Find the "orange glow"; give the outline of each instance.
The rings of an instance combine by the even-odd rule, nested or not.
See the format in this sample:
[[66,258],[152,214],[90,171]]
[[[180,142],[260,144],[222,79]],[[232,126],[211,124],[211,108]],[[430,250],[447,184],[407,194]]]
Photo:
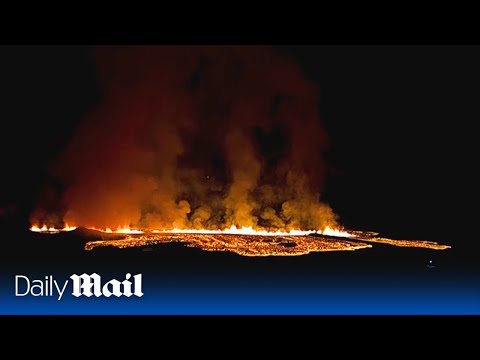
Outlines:
[[[143,231],[138,229],[132,229],[127,224],[114,229],[110,228],[105,228],[87,227],[88,229],[106,233],[125,234],[163,233],[172,234],[172,233],[185,234],[221,234],[244,235],[271,236],[302,236],[314,234],[341,237],[353,237],[354,235],[342,230],[331,228],[327,226],[324,230],[302,230],[294,229],[287,231],[280,231],[256,230],[251,227],[245,227],[237,228],[236,226],[232,226],[229,228],[220,230],[196,229],[182,229],[176,228],[169,230],[147,230]],[[66,225],[63,229],[58,229],[44,225],[41,227],[35,225],[29,229],[34,232],[49,233],[57,233],[63,231],[73,231],[78,227]]]
[[60,230],[63,231],[72,231],[76,229],[78,227],[74,226],[70,226],[69,227],[68,222],[63,229]]
[[[159,243],[179,242],[191,247],[196,247],[209,251],[230,251],[245,256],[291,256],[308,254],[309,252],[356,250],[372,247],[371,243],[379,243],[403,247],[417,247],[438,250],[444,250],[450,248],[450,246],[427,241],[411,240],[397,240],[377,237],[377,233],[358,231],[348,231],[327,227],[322,230],[301,230],[279,231],[256,230],[251,227],[244,227],[238,228],[234,226],[221,230],[193,229],[180,229],[176,228],[169,230],[143,230],[133,229],[128,226],[119,226],[113,229],[109,228],[101,229],[89,226],[88,229],[111,234],[124,234],[125,238],[121,241],[115,240],[106,240],[90,241],[86,243],[85,250],[90,250],[99,246],[131,247],[153,245]],[[74,230],[78,227],[66,224],[63,229],[57,229],[53,227],[33,225],[30,230],[34,232],[53,234]]]
[[30,229],[31,231],[36,232],[43,232],[48,230],[46,226],[44,225],[41,229],[39,226],[35,225],[33,225]]
[[332,237],[323,235],[315,236],[262,236],[221,234],[181,233],[164,233],[148,234],[136,236],[127,236],[120,241],[116,240],[102,240],[88,241],[85,245],[85,250],[91,250],[97,247],[110,246],[119,248],[140,247],[146,247],[174,242],[181,243],[188,247],[193,247],[208,251],[228,251],[244,256],[295,256],[308,254],[314,252],[337,251],[351,251],[374,247],[369,243],[381,243],[393,246],[423,248],[434,250],[444,250],[450,248],[450,246],[427,241],[411,240],[397,240],[371,237],[358,238]]
[[205,251],[226,251],[235,253],[239,255],[252,257],[279,256],[294,256],[305,255],[314,252],[337,251],[350,251],[359,250],[373,247],[369,244],[361,241],[353,241],[349,239],[342,238],[334,239],[324,236],[275,236],[216,234],[182,233],[159,233],[155,234],[148,234],[136,236],[127,236],[121,240],[99,240],[86,242],[84,249],[88,251],[98,247],[109,246],[120,248],[141,247],[145,247],[175,242],[183,244],[188,247],[194,247],[199,248]]
[[198,229],[182,229],[176,228],[168,230],[159,230],[157,229],[144,231],[136,229],[132,229],[128,226],[118,226],[115,231],[110,228],[100,229],[101,228],[89,227],[88,229],[94,230],[107,233],[128,234],[159,233],[174,234],[174,233],[181,234],[221,234],[244,235],[271,236],[302,236],[314,234],[318,234],[330,236],[343,237],[353,237],[353,235],[345,231],[331,228],[327,226],[324,230],[300,230],[294,229],[287,231],[278,231],[256,230],[251,227],[245,227],[237,228],[236,226],[232,226],[229,228],[220,230]]
[[193,229],[181,229],[175,228],[171,230],[156,231],[162,233],[168,233],[191,234],[222,234],[245,235],[274,236],[295,235],[308,235],[316,232],[313,230],[306,231],[296,230],[291,230],[287,232],[283,231],[275,231],[275,232],[263,230],[255,230],[251,227],[245,227],[237,228],[236,226],[232,226],[229,228],[221,230]]
[[318,234],[327,235],[327,236],[344,237],[353,237],[354,235],[350,233],[349,232],[331,228],[328,226],[322,231],[317,231]]
[[231,226],[232,227],[223,230],[191,229],[180,229],[176,228],[171,230],[165,230],[161,231],[157,230],[152,231],[155,233],[169,233],[192,234],[222,234],[245,235],[270,236],[302,236],[314,234],[319,234],[343,237],[351,237],[352,235],[344,231],[336,230],[327,226],[324,230],[302,230],[294,229],[287,231],[278,231],[256,230],[251,227],[244,227],[238,228],[235,226]]
[[119,226],[114,230],[110,229],[112,228],[107,228],[103,229],[92,227],[88,227],[88,229],[102,232],[107,233],[126,234],[143,234],[143,231],[136,229],[131,229],[130,227],[125,225],[126,226]]
[[55,233],[72,231],[76,229],[78,227],[74,226],[69,226],[69,224],[66,224],[64,228],[58,229],[54,227],[47,227],[47,225],[43,225],[42,227],[35,225],[33,225],[30,229],[30,231],[34,232],[45,233]]

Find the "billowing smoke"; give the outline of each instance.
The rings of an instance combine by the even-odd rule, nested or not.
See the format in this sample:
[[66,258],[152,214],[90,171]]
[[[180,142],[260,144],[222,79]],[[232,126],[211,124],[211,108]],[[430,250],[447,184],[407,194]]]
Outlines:
[[54,177],[61,186],[49,189],[32,217],[33,223],[60,226],[64,223],[102,228],[124,226],[147,229],[200,228],[214,229],[247,226],[272,230],[319,229],[336,224],[336,217],[330,207],[320,201],[325,171],[322,155],[327,146],[327,136],[319,121],[317,89],[292,62],[276,53],[271,47],[255,46],[114,46],[97,48],[96,55],[98,76],[103,96],[100,106],[88,116],[59,160]]

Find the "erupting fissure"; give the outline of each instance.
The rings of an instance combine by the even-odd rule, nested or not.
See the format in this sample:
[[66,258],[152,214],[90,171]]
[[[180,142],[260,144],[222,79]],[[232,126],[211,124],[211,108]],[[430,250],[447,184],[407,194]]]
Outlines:
[[[112,230],[111,228],[101,229],[93,227],[85,227],[88,229],[105,233],[126,234],[147,234],[151,233],[182,234],[222,234],[241,235],[264,236],[296,236],[316,234],[340,237],[352,237],[353,235],[346,231],[338,229],[333,229],[327,226],[324,230],[312,230],[304,231],[300,230],[278,231],[256,230],[251,227],[245,227],[237,228],[235,225],[227,229],[219,230],[197,229],[180,229],[160,230],[156,229],[150,230],[146,230],[132,229],[128,226],[120,226]],[[34,232],[47,233],[57,233],[76,230],[78,227],[66,225],[64,228],[58,229],[53,227],[41,226],[41,227],[34,225],[29,229]]]
[[189,232],[247,234],[293,234],[320,233],[341,227],[333,210],[321,200],[325,179],[324,153],[328,148],[328,138],[319,115],[319,101],[317,85],[305,76],[293,60],[269,46],[102,46],[96,48],[95,59],[102,99],[78,127],[67,147],[52,168],[51,180],[40,195],[38,206],[31,215],[32,230],[46,232],[69,231],[69,227],[57,230],[63,224],[81,224],[107,232],[135,234],[146,229],[169,229],[176,232]]
[[68,223],[65,227],[57,229],[58,228],[52,227],[47,227],[47,225],[40,226],[34,225],[29,229],[33,232],[46,233],[56,233],[75,230],[78,227],[74,226],[69,226]]

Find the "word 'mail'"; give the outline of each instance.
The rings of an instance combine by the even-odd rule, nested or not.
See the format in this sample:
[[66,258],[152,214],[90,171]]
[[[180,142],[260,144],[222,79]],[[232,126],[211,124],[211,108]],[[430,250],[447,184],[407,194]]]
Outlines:
[[85,274],[79,275],[74,274],[70,276],[73,282],[73,290],[72,295],[76,297],[85,296],[90,297],[93,295],[97,297],[103,296],[108,297],[113,295],[117,297],[124,296],[130,297],[134,295],[138,297],[143,297],[142,286],[142,274],[133,275],[133,284],[129,279],[131,278],[131,274],[127,273],[124,280],[121,282],[115,279],[109,281],[102,285],[101,276],[95,273],[90,275],[83,273]]

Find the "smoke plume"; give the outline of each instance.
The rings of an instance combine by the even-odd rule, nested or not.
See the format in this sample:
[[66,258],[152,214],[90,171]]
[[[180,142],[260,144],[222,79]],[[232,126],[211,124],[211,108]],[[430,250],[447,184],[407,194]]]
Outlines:
[[273,230],[318,229],[336,225],[336,217],[330,207],[320,201],[325,172],[322,154],[328,145],[326,134],[319,121],[317,89],[292,62],[276,53],[270,46],[112,46],[97,48],[95,56],[102,95],[101,103],[84,121],[58,162],[53,176],[60,185],[47,190],[32,218],[33,223],[60,226],[65,223],[102,228],[124,226],[147,229],[195,228],[220,229],[236,225]]

